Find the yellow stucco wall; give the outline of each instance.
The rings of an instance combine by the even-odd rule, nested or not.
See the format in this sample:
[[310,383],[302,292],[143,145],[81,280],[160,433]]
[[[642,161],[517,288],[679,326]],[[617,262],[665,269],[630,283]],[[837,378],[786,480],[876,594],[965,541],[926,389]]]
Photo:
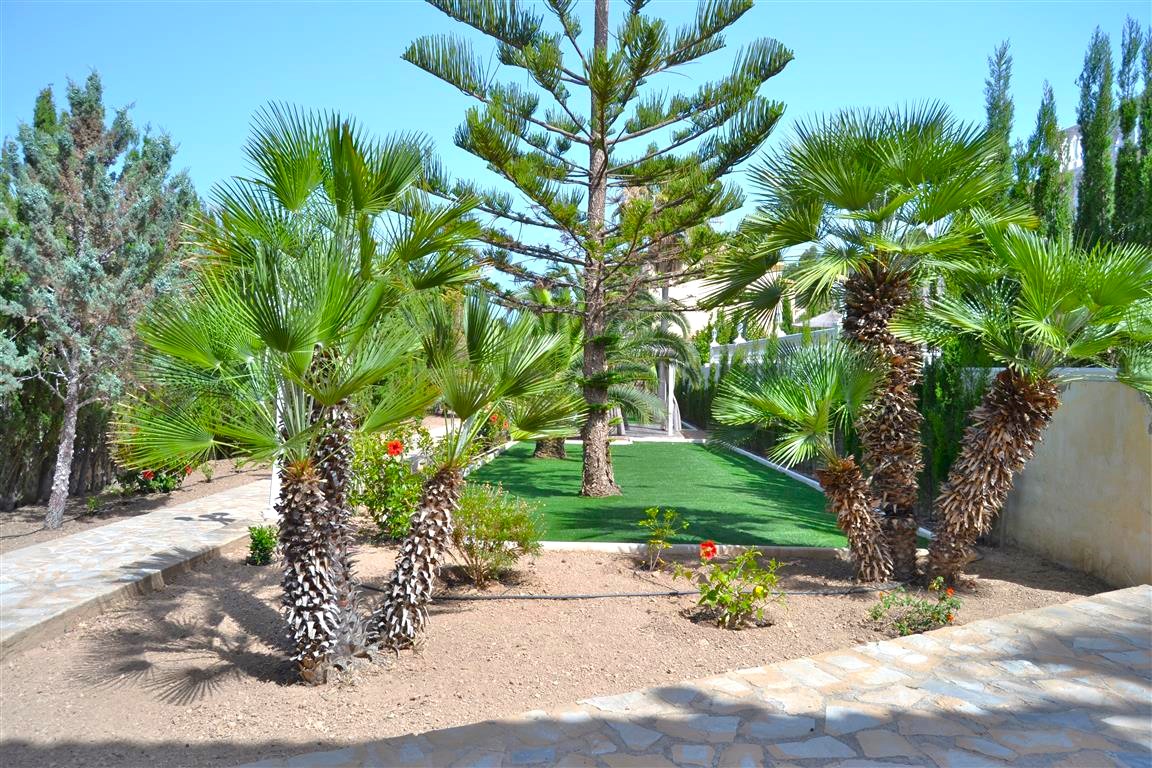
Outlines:
[[1005,508],[1002,523],[1007,541],[1072,568],[1090,573],[1117,587],[1152,583],[1152,408],[1145,397],[1117,381],[1073,381],[1063,385],[1061,405],[1037,449],[1035,457],[1021,473]]

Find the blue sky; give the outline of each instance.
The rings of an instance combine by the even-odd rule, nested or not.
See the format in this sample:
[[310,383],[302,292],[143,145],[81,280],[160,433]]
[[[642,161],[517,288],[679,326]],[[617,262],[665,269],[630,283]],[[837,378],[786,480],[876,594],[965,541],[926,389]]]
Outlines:
[[[177,165],[187,168],[202,196],[213,183],[245,171],[242,149],[253,111],[272,100],[352,114],[376,134],[416,130],[432,137],[450,171],[483,179],[484,169],[452,144],[452,134],[469,101],[446,85],[398,58],[410,40],[418,35],[464,29],[421,2],[89,2],[0,0],[0,133],[12,136],[19,121],[29,119],[37,91],[52,83],[61,97],[67,78],[82,79],[95,68],[103,77],[107,105],[133,104],[136,123],[168,131],[180,146]],[[729,47],[663,84],[688,90],[723,73],[740,43],[758,36],[775,37],[794,50],[796,58],[764,91],[787,105],[786,119],[774,136],[786,135],[794,120],[851,106],[887,106],[932,99],[946,101],[961,118],[982,122],[986,58],[1005,37],[1012,41],[1017,135],[1030,134],[1044,79],[1053,83],[1062,124],[1073,123],[1078,92],[1075,82],[1092,29],[1099,24],[1116,45],[1126,15],[1134,16],[1146,28],[1152,20],[1152,5],[1146,0],[1094,0],[1090,2],[803,2],[760,2],[728,35]],[[648,7],[674,24],[692,16],[696,2],[654,0]],[[584,5],[585,26],[591,28],[590,5]]]

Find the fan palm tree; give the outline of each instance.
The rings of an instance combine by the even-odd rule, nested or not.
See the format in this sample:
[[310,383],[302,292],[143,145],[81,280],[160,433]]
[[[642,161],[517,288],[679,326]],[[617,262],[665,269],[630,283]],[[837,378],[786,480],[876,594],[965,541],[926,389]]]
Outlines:
[[498,313],[483,293],[473,292],[466,299],[462,313],[455,313],[439,302],[428,307],[430,331],[424,342],[431,378],[444,405],[456,414],[436,451],[436,468],[425,483],[417,510],[412,515],[410,533],[403,542],[385,596],[373,617],[373,635],[381,644],[396,650],[415,644],[423,630],[439,563],[451,539],[453,510],[457,507],[477,436],[489,419],[507,419],[513,439],[532,439],[553,435],[562,436],[577,428],[585,408],[580,393],[567,386],[566,365],[571,355],[570,340],[564,333],[541,332],[535,316]]
[[352,122],[336,116],[310,115],[275,106],[259,113],[247,151],[256,174],[221,186],[215,192],[216,213],[194,222],[191,237],[198,251],[184,296],[157,308],[143,325],[145,393],[120,410],[116,437],[134,467],[193,465],[218,454],[275,462],[278,483],[279,548],[284,560],[283,604],[301,679],[322,684],[331,666],[344,667],[368,652],[367,627],[358,609],[351,559],[351,526],[347,490],[353,431],[379,431],[422,412],[437,396],[433,381],[419,374],[391,382],[367,413],[353,414],[349,400],[421,357],[420,335],[413,329],[414,298],[476,277],[461,246],[477,232],[465,204],[430,208],[413,191],[422,169],[424,146],[408,137],[378,143],[365,137]]
[[[1004,365],[970,418],[960,452],[936,501],[937,532],[929,554],[929,574],[954,581],[971,558],[971,548],[979,535],[987,532],[1011,489],[1014,476],[1027,464],[1060,402],[1057,368],[1103,362],[1135,363],[1146,358],[1140,354],[1124,359],[1127,346],[1147,343],[1152,336],[1152,248],[1134,245],[1098,245],[1091,252],[1014,228],[1006,232],[985,222],[982,226],[988,245],[987,256],[964,264],[964,272],[952,280],[953,290],[922,311],[910,312],[893,324],[894,331],[909,340],[933,342],[948,334],[961,334],[978,343],[995,362]],[[1148,383],[1137,371],[1122,370],[1121,379],[1146,388]]]
[[[608,392],[610,406],[623,417],[635,421],[655,420],[664,414],[665,404],[650,386],[657,380],[657,368],[661,365],[675,366],[691,381],[700,375],[699,354],[689,339],[689,329],[682,313],[675,307],[660,302],[647,293],[641,293],[627,303],[619,302],[607,316]],[[568,340],[570,350],[568,375],[572,389],[578,390],[582,374],[583,334],[579,317],[564,310],[573,305],[570,294],[564,291],[552,293],[541,286],[530,290],[531,305],[543,309],[537,314],[540,330],[560,334]],[[538,440],[533,456],[537,458],[566,458],[563,436]]]
[[837,341],[795,347],[783,346],[775,362],[753,369],[733,369],[721,383],[713,407],[713,416],[724,425],[778,426],[783,432],[770,457],[789,466],[815,458],[824,464],[816,474],[826,494],[829,511],[836,515],[838,525],[847,537],[858,580],[868,582],[885,581],[891,576],[892,562],[882,541],[871,488],[854,458],[837,452],[835,437],[877,393],[884,378],[883,366],[860,352]]
[[[754,318],[767,322],[790,283],[802,304],[821,300],[839,283],[845,307],[841,333],[851,342],[871,350],[887,362],[887,375],[880,395],[859,413],[856,425],[874,493],[881,506],[897,577],[907,579],[914,574],[916,538],[915,506],[918,498],[918,476],[922,467],[921,420],[916,397],[922,366],[921,348],[891,334],[888,321],[905,306],[920,301],[920,289],[942,263],[972,247],[976,232],[968,211],[1002,195],[995,140],[974,127],[958,122],[943,106],[933,105],[904,111],[847,112],[799,128],[795,139],[752,170],[752,181],[762,199],[759,209],[745,222],[732,247],[720,256],[712,279],[711,305],[733,304]],[[819,254],[784,283],[778,280],[780,256],[787,248],[814,244]],[[1004,223],[1030,221],[1022,206],[995,211]]]

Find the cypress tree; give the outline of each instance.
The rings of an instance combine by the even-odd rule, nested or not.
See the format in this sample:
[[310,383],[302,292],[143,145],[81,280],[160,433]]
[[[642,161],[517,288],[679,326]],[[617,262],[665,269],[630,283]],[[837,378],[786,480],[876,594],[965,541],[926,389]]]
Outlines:
[[1140,223],[1138,237],[1141,242],[1152,243],[1152,26],[1145,34],[1143,58],[1143,90],[1140,98],[1139,113],[1139,147],[1141,167]]
[[1009,41],[1003,41],[988,59],[989,72],[985,84],[985,101],[988,132],[997,138],[997,161],[1000,166],[1005,189],[1010,189],[1013,181],[1014,162],[1010,138],[1013,121],[1014,107],[1010,92],[1010,86],[1012,67],[1012,58],[1009,52]]
[[1047,238],[1058,239],[1070,237],[1072,228],[1071,174],[1061,169],[1064,135],[1059,126],[1052,88],[1046,80],[1033,136],[1029,139],[1029,153],[1032,158],[1034,176],[1031,192],[1031,203],[1034,211],[1041,223],[1041,231]]
[[1114,204],[1114,169],[1112,155],[1116,118],[1112,102],[1113,75],[1111,51],[1109,39],[1098,27],[1094,33],[1085,57],[1083,69],[1078,81],[1081,91],[1078,118],[1083,159],[1083,169],[1077,192],[1075,235],[1085,246],[1091,247],[1110,238]]
[[1136,89],[1142,44],[1142,30],[1133,18],[1129,17],[1124,27],[1121,49],[1121,60],[1117,81],[1118,89],[1119,125],[1122,142],[1116,161],[1115,192],[1115,211],[1113,221],[1113,237],[1119,241],[1130,241],[1138,238],[1141,225],[1143,186],[1141,176],[1141,158],[1136,136],[1139,108],[1139,100]]
[[52,90],[50,86],[40,90],[35,103],[33,121],[32,125],[35,130],[49,133],[54,132],[58,125],[58,118]]

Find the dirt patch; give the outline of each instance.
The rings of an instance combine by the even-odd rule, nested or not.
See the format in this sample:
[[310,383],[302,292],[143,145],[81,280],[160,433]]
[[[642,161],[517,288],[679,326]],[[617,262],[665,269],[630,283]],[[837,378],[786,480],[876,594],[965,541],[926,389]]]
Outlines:
[[100,510],[95,514],[88,514],[87,503],[89,496],[75,496],[68,499],[63,527],[55,530],[46,530],[43,526],[47,505],[26,506],[0,513],[0,553],[5,553],[24,547],[41,543],[189,501],[254,481],[267,479],[271,476],[267,468],[253,467],[237,468],[231,459],[210,462],[215,472],[210,483],[200,469],[193,471],[181,486],[170,493],[160,493],[143,495],[119,496],[108,493],[94,494],[101,502]]
[[[570,601],[441,601],[434,606],[426,644],[419,652],[402,654],[346,683],[311,689],[292,682],[278,609],[278,569],[245,566],[238,554],[173,578],[166,589],[71,629],[52,641],[8,659],[0,670],[4,706],[0,715],[0,765],[218,766],[329,748],[557,706],[590,696],[617,693],[798,657],[882,638],[866,619],[875,595],[794,595],[770,612],[775,625],[733,632],[683,618],[692,598],[641,598]],[[1046,605],[1106,589],[1101,583],[1013,551],[993,551],[969,569],[980,576],[975,592],[965,593],[958,624]],[[686,582],[636,570],[630,556],[551,552],[525,561],[512,583],[492,587],[483,594],[631,592],[683,588]],[[791,561],[781,572],[785,589],[804,591],[849,587],[850,568],[843,561]],[[364,548],[357,562],[365,583],[381,587],[393,560],[392,548]],[[450,594],[475,594],[458,586]]]

